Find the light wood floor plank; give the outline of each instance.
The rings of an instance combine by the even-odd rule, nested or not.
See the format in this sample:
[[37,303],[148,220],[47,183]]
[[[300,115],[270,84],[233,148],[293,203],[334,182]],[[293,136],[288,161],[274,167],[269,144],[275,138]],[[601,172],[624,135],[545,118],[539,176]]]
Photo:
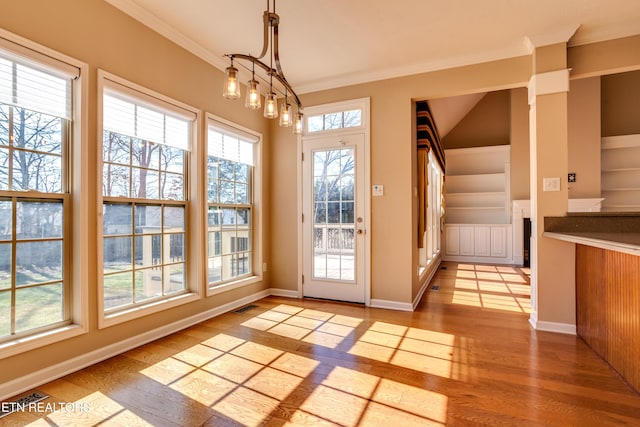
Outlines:
[[440,286],[439,291],[428,290],[414,313],[369,308],[358,305],[324,301],[268,297],[253,304],[257,307],[242,313],[227,313],[37,388],[52,397],[44,400],[88,405],[89,412],[15,413],[0,419],[0,425],[245,426],[443,426],[447,425],[530,426],[640,426],[640,398],[585,343],[575,336],[533,331],[528,323],[529,311],[528,270],[505,266],[444,263],[431,284]]

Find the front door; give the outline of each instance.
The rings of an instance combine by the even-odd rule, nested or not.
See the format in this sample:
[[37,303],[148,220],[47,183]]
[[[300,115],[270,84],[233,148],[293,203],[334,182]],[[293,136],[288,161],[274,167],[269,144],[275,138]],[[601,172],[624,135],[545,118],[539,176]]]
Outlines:
[[365,210],[365,187],[364,183],[365,141],[364,133],[349,134],[315,138],[304,138],[303,145],[303,296],[361,303],[365,302],[365,243],[367,228]]

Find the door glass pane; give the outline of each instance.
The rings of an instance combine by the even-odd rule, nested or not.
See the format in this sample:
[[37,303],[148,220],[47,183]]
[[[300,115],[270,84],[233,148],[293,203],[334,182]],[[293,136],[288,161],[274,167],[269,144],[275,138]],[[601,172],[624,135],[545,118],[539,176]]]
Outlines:
[[314,201],[328,200],[328,203],[314,203],[313,271],[314,278],[348,281],[354,281],[354,241],[355,219],[354,190],[355,166],[352,149],[338,149],[314,152],[313,172],[314,180]]

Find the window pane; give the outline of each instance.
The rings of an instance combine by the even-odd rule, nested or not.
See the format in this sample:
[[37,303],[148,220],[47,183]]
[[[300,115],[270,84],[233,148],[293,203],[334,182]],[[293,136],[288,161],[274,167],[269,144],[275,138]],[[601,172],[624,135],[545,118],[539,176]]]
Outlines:
[[324,130],[338,129],[342,127],[342,114],[341,112],[339,113],[332,113],[324,115]]
[[162,199],[167,200],[184,200],[184,180],[183,175],[176,174],[172,173],[162,173],[162,178],[161,185]]
[[105,163],[103,166],[103,196],[120,197],[129,197],[130,177],[130,168],[123,166],[117,166]]
[[0,190],[8,190],[9,186],[9,150],[4,148],[0,147]]
[[0,104],[0,146],[9,146],[9,112],[10,108],[8,105]]
[[7,289],[11,287],[12,270],[11,265],[12,267],[12,245],[9,243],[0,243],[0,290]]
[[162,146],[161,155],[161,169],[162,169],[168,172],[172,172],[181,174],[184,173],[184,163],[185,151],[177,148],[166,146]]
[[0,292],[0,337],[5,336],[10,334],[11,328],[11,317],[10,313],[11,307],[11,293],[7,291],[5,292]]
[[322,176],[326,175],[325,165],[327,160],[327,151],[321,151],[319,152],[314,152],[314,176]]
[[144,236],[135,236],[135,265],[141,267],[147,267],[160,264],[161,263],[162,243],[162,235],[146,235]]
[[56,154],[60,155],[62,152],[62,119],[52,116],[19,108],[14,108],[14,147],[47,153]]
[[159,172],[148,169],[132,168],[132,197],[137,198],[159,199]]
[[327,201],[339,201],[341,194],[339,184],[339,176],[330,176],[332,177],[327,177],[326,181],[327,193]]
[[147,269],[137,270],[135,274],[135,293],[136,303],[150,298],[162,295],[162,268],[153,268],[151,269]]
[[236,209],[232,208],[223,208],[222,211],[222,225],[232,225],[236,224]]
[[17,234],[16,239],[26,239],[63,237],[63,204],[60,202],[17,202],[17,221],[16,228]]
[[103,206],[103,233],[105,236],[110,235],[132,234],[132,207],[128,204],[105,204]]
[[353,127],[358,127],[362,125],[362,110],[359,109],[357,110],[344,111],[344,128]]
[[62,166],[61,157],[56,155],[51,155],[35,152],[27,152],[20,150],[13,150],[13,174],[12,181],[14,190],[30,190],[43,192],[58,193],[62,191]]
[[222,278],[221,273],[221,261],[222,261],[221,257],[208,258],[208,282],[211,283],[219,282]]
[[235,235],[236,235],[235,231],[223,231],[221,234],[222,243],[221,241],[222,251],[222,255],[230,254],[235,252]]
[[237,182],[248,183],[249,181],[249,166],[245,164],[241,163],[237,163],[236,166],[236,180]]
[[160,146],[137,138],[132,139],[132,153],[131,157],[132,165],[148,169],[159,170]]
[[330,223],[339,223],[340,221],[340,203],[338,202],[330,202],[332,203],[327,203],[328,213],[327,222]]
[[185,245],[184,234],[179,233],[177,234],[171,234],[165,235],[165,248],[164,253],[165,257],[164,262],[167,263],[172,263],[186,260],[185,259]]
[[145,234],[160,233],[162,225],[162,206],[136,205],[134,209],[135,211],[135,234]]
[[113,132],[105,131],[103,137],[103,158],[104,162],[117,163],[125,165],[129,165],[131,163],[130,154],[130,148],[131,138],[127,136],[119,134]]
[[12,202],[0,200],[0,241],[5,240],[10,240],[12,237],[12,217],[13,219],[12,210]]
[[327,188],[326,183],[324,177],[316,177],[314,180],[314,201],[327,201]]
[[132,244],[131,237],[109,237],[104,239],[103,244],[103,259],[104,273],[108,273],[116,271],[129,270],[132,268],[132,260],[131,255],[132,251],[131,244]]
[[354,203],[352,202],[343,202],[342,205],[342,213],[341,222],[344,224],[353,224],[354,222]]
[[250,225],[251,217],[251,210],[248,208],[238,208],[237,211],[237,223],[239,227],[238,228],[243,225],[249,226]]
[[62,253],[63,247],[62,240],[50,241],[26,242],[16,244],[16,285],[19,286],[47,282],[62,280],[62,263],[63,257]]
[[222,212],[220,208],[218,207],[209,207],[208,212],[208,225],[210,228],[213,227],[218,228],[221,224],[221,218]]
[[313,132],[322,131],[323,129],[324,118],[323,115],[315,115],[317,116],[312,116],[307,119],[307,122],[308,132]]
[[219,172],[220,176],[219,176],[221,180],[231,181],[235,181],[235,163],[224,159],[219,159]]
[[216,158],[209,156],[208,159],[207,182],[208,200],[210,202],[218,202],[219,192],[218,167],[218,162]]
[[220,181],[220,203],[231,204],[235,203],[234,193],[235,187],[233,182],[224,181]]
[[249,202],[248,191],[248,186],[245,184],[236,184],[235,190],[236,192],[236,198],[235,202],[238,204],[248,204]]
[[164,289],[165,293],[172,293],[184,290],[186,281],[185,280],[185,273],[184,264],[177,264],[164,267]]
[[104,276],[104,308],[107,309],[113,308],[132,303],[133,301],[132,287],[133,273],[131,272],[127,272],[125,273],[113,274]]
[[172,232],[185,231],[185,207],[164,207],[164,232]]
[[317,203],[315,204],[314,213],[314,222],[322,224],[326,222],[326,217],[327,213],[326,212],[327,204],[325,203]]
[[64,320],[64,308],[63,288],[62,283],[46,285],[16,290],[16,332],[20,332],[58,322]]

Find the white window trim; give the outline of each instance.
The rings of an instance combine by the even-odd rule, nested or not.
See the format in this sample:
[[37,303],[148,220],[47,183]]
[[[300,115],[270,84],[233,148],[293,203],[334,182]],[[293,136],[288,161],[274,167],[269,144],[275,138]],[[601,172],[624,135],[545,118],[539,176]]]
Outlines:
[[[252,189],[253,233],[252,237],[253,257],[253,267],[254,275],[209,287],[207,270],[208,260],[206,241],[208,233],[207,218],[205,214],[202,223],[205,247],[202,252],[203,271],[207,297],[223,293],[263,281],[263,244],[262,181],[262,134],[210,113],[206,113],[206,122],[205,143],[203,149],[204,154],[203,159],[205,181],[207,172],[206,167],[208,152],[208,131],[209,121],[213,121],[227,130],[237,130],[255,137],[254,166]],[[207,186],[203,185],[201,193],[205,204],[204,213],[208,208]]]
[[53,61],[59,61],[80,71],[80,77],[73,82],[73,101],[72,132],[69,157],[71,165],[70,171],[72,176],[70,187],[71,213],[74,220],[70,231],[72,248],[70,252],[71,262],[71,279],[70,287],[72,295],[69,308],[72,320],[71,324],[44,332],[4,342],[0,346],[0,359],[22,353],[84,334],[88,332],[89,306],[89,275],[88,271],[89,259],[89,200],[81,195],[90,192],[86,185],[89,181],[89,158],[88,154],[89,138],[88,126],[89,118],[88,112],[89,98],[89,68],[88,64],[12,33],[0,28],[0,38],[3,46],[14,43],[17,51],[21,53],[35,52],[30,59],[36,61],[44,56],[49,58],[48,66]]
[[[369,108],[369,98],[362,98],[341,102],[343,101],[308,107],[305,108],[305,122],[303,128],[303,136],[326,136],[335,133],[339,133],[350,132],[359,130],[367,132],[368,121],[364,114],[368,114]],[[362,110],[362,120],[360,126],[346,127],[348,128],[340,127],[340,128],[324,130],[312,132],[308,132],[308,125],[307,121],[309,117],[326,114],[336,113],[350,111],[353,110]]]
[[[195,108],[100,69],[98,73],[97,116],[97,139],[99,143],[96,165],[97,201],[96,208],[98,213],[97,240],[98,320],[98,329],[105,328],[192,302],[201,298],[202,293],[203,273],[198,271],[201,264],[197,255],[204,252],[204,239],[198,237],[204,235],[203,221],[207,220],[203,213],[204,209],[202,195],[202,191],[198,192],[201,181],[198,177],[202,174],[202,147],[198,144],[201,115],[199,110]],[[187,175],[188,179],[187,188],[187,221],[188,225],[187,238],[188,243],[186,267],[187,277],[187,293],[174,296],[116,312],[105,314],[104,309],[104,292],[103,287],[104,277],[102,273],[103,263],[103,237],[102,218],[103,214],[102,177],[103,161],[102,157],[103,123],[103,96],[105,88],[105,80],[119,84],[142,94],[145,100],[152,98],[157,99],[193,113],[195,117],[191,129],[191,150],[187,162],[188,166]]]

